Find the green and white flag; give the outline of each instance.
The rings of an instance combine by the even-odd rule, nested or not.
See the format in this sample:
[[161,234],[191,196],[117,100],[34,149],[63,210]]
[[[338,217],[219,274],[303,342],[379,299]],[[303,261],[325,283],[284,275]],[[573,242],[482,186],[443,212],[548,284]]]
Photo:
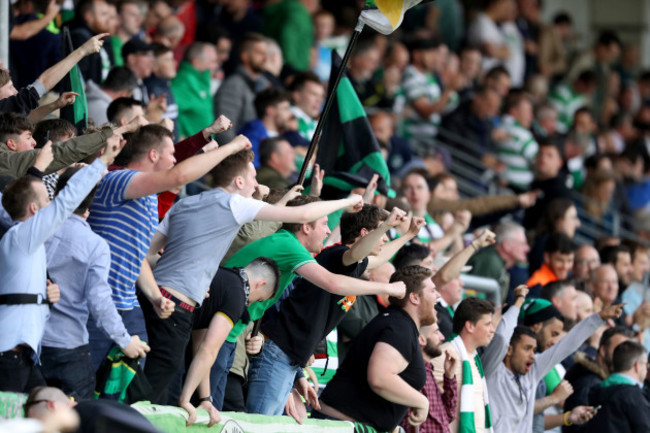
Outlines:
[[391,33],[401,25],[405,12],[409,9],[421,3],[426,3],[434,0],[367,0],[359,18],[360,21],[381,33],[387,35]]

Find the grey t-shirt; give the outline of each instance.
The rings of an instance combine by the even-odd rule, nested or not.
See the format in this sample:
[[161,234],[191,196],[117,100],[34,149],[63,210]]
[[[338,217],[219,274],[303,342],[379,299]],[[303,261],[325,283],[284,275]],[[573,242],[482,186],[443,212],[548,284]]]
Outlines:
[[230,194],[218,188],[201,194],[182,199],[171,208],[157,230],[168,238],[164,251],[154,270],[154,277],[159,285],[169,287],[189,297],[200,305],[206,293],[222,259],[242,225],[253,220],[265,203],[251,198],[246,198],[238,194]]

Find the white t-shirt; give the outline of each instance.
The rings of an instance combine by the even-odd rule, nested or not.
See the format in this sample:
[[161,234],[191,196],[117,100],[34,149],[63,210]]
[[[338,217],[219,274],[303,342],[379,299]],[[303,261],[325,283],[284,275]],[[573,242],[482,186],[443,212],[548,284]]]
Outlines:
[[[504,36],[503,34],[495,22],[484,13],[479,13],[471,24],[468,33],[468,40],[469,44],[481,47],[485,44],[488,44],[500,46],[505,44]],[[486,72],[495,66],[501,65],[503,63],[498,59],[497,59],[483,55],[482,68],[485,73]]]

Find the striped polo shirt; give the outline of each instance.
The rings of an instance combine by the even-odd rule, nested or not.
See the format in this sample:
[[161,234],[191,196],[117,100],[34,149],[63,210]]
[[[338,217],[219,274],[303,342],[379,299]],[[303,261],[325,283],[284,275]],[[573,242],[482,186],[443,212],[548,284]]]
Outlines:
[[498,143],[497,150],[498,159],[506,165],[505,173],[504,174],[508,184],[522,190],[527,190],[534,177],[532,166],[535,157],[538,151],[538,144],[535,140],[531,131],[525,128],[511,116],[507,115],[503,117],[503,126],[508,135],[508,139]]
[[110,172],[99,183],[91,209],[91,213],[87,220],[93,230],[105,239],[110,246],[111,256],[111,264],[108,281],[112,292],[112,299],[118,310],[130,310],[139,305],[135,291],[135,283],[138,277],[152,238],[158,226],[157,196],[155,195],[129,200],[125,199],[126,192],[131,181],[138,171],[125,169]]

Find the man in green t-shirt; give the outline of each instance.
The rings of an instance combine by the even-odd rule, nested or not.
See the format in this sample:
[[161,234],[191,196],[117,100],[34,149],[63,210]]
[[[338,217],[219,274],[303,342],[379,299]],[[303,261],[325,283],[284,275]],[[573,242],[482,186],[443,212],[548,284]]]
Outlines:
[[[362,295],[383,293],[402,298],[406,287],[401,282],[389,284],[366,281],[332,273],[317,263],[311,255],[321,252],[324,240],[330,233],[327,223],[327,217],[323,217],[315,221],[303,224],[285,223],[278,232],[249,244],[237,252],[225,263],[225,267],[243,267],[259,256],[272,257],[277,264],[280,271],[279,287],[274,297],[266,301],[256,303],[247,309],[251,321],[260,319],[266,310],[275,304],[289,284],[297,274],[314,284],[331,292],[344,292],[348,295]],[[222,347],[213,367],[211,375],[211,392],[214,403],[218,410],[222,403],[227,375],[233,361],[237,338],[248,325],[240,320],[233,328]],[[290,206],[300,206],[319,199],[309,196],[300,196],[286,204]]]

